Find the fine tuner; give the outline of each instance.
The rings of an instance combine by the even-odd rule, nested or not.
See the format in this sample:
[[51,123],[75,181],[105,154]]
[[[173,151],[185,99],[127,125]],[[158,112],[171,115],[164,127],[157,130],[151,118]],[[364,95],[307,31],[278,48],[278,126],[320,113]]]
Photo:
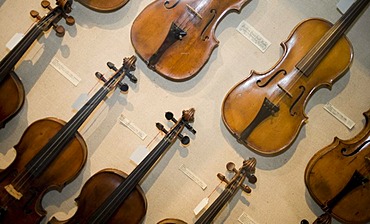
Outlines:
[[[116,72],[123,72],[122,68],[118,69],[115,66],[112,62],[107,62],[107,64],[108,68],[109,68]],[[126,83],[119,82],[118,85],[121,91],[125,92],[128,91],[129,87]],[[107,80],[102,73],[98,72],[96,72],[95,75],[98,79],[104,82],[107,82]],[[130,80],[131,82],[135,83],[137,82],[137,78],[132,74],[129,72],[127,72],[126,75]],[[136,69],[134,67],[132,71]]]
[[[180,132],[177,136],[180,140],[183,145],[186,145],[190,143],[190,138],[187,136],[183,136]],[[175,124],[179,122],[174,118],[174,117],[172,112],[166,112],[165,114],[165,118],[170,121],[174,122]],[[164,133],[167,134],[168,132],[161,123],[157,122],[156,125],[157,128]],[[196,134],[196,130],[188,123],[185,123],[185,127],[191,132],[194,134]]]
[[[246,176],[248,180],[249,183],[254,184],[257,182],[257,177],[253,174],[255,169],[255,164],[250,164],[248,170],[251,172],[242,171],[238,170],[235,168],[235,164],[233,162],[229,162],[226,166],[227,170],[231,172],[234,172],[235,174],[233,178],[239,174],[241,172],[246,172]],[[217,176],[220,180],[224,182],[228,185],[233,181],[231,181],[227,180],[225,176],[223,174],[219,173],[218,172]],[[247,193],[251,193],[251,191],[250,187],[244,184],[240,184],[240,188]],[[251,163],[256,160],[251,159],[249,160],[243,161],[246,163]]]
[[[70,13],[72,9],[71,7],[72,1],[70,0],[58,0],[57,3],[60,7],[62,7],[61,17],[62,17],[66,20],[66,24],[70,26],[74,25],[75,21],[75,19],[71,16],[67,15],[67,13]],[[56,20],[51,23],[51,25],[56,32],[57,37],[63,37],[65,33],[65,29],[62,25],[57,25],[57,22],[60,20]],[[49,10],[50,12],[54,10],[56,8],[52,8],[49,1],[44,0],[40,3],[42,7]],[[37,11],[33,10],[31,10],[30,15],[40,21],[42,19]]]

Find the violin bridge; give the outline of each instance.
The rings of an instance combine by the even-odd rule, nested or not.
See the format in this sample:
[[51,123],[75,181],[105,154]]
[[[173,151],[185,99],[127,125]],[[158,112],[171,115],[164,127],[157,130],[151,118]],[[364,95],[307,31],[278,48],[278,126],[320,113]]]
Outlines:
[[186,4],[188,10],[197,17],[202,20],[203,19],[201,15],[197,12],[196,11],[195,9],[188,4]]
[[10,184],[4,187],[7,192],[12,196],[18,200],[20,200],[23,195],[21,195],[23,194],[19,192]]
[[283,87],[279,84],[277,84],[278,87],[291,98],[293,98],[293,95]]

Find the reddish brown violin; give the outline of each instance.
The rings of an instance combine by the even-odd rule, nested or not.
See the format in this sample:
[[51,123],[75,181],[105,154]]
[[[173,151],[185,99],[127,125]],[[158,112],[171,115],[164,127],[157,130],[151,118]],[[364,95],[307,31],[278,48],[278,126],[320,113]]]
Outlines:
[[148,67],[162,75],[166,78],[176,81],[181,81],[189,79],[195,75],[204,65],[208,60],[214,48],[219,44],[214,34],[217,24],[229,10],[239,10],[249,0],[230,0],[226,1],[208,0],[156,0],[145,8],[138,16],[133,23],[131,30],[131,41],[138,55],[147,63]]
[[111,12],[119,9],[125,5],[129,0],[75,0],[77,1],[86,7],[95,11],[102,12]]
[[109,92],[115,89],[117,85],[125,86],[119,83],[131,71],[135,69],[135,65],[136,57],[132,56],[131,58],[125,58],[122,67],[116,70],[116,72],[72,118],[68,123],[55,118],[47,118],[36,121],[29,126],[22,136],[18,144],[14,146],[17,152],[15,160],[4,170],[0,170],[0,224],[20,223],[24,224],[29,223],[39,223],[47,212],[42,208],[41,201],[43,197],[48,191],[53,190],[61,191],[65,185],[75,179],[85,164],[87,156],[87,149],[86,144],[82,137],[77,131],[84,122],[94,110],[105,98]]
[[287,41],[281,44],[284,50],[283,55],[273,68],[263,74],[252,71],[250,76],[232,88],[227,94],[223,102],[222,117],[227,128],[240,143],[255,151],[264,155],[275,155],[282,152],[290,146],[296,138],[301,128],[308,118],[304,112],[305,105],[312,94],[321,87],[331,88],[333,82],[340,78],[349,69],[353,56],[352,46],[344,34],[370,2],[369,0],[357,0],[338,21],[335,25],[321,19],[309,19],[297,25],[289,36]]
[[175,123],[170,131],[166,131],[160,123],[156,124],[157,128],[165,133],[166,135],[133,171],[128,176],[124,173],[120,171],[109,169],[100,171],[89,179],[83,187],[80,195],[76,200],[78,208],[73,217],[68,220],[60,221],[53,217],[50,224],[72,224],[76,223],[83,224],[101,224],[108,223],[113,224],[117,223],[132,224],[140,223],[146,213],[147,204],[145,196],[139,185],[140,182],[160,158],[173,144],[178,137],[184,145],[190,143],[190,138],[181,134],[182,130],[186,127],[194,134],[197,132],[188,123],[193,121],[195,109],[183,110],[182,118],[176,120],[171,112],[166,112],[166,118]]
[[305,183],[310,194],[314,200],[326,213],[317,219],[314,223],[330,223],[331,217],[333,217],[339,221],[345,223],[366,223],[370,222],[370,133],[370,110],[365,113],[366,123],[364,129],[353,138],[348,140],[341,140],[336,137],[333,143],[318,152],[312,157],[307,166],[305,172]]
[[[242,167],[237,170],[234,163],[230,162],[226,165],[227,170],[235,173],[234,177],[229,181],[227,180],[225,176],[220,173],[217,174],[217,177],[224,182],[228,184],[225,189],[221,194],[212,204],[202,215],[194,224],[208,224],[212,222],[218,214],[228,201],[230,201],[235,194],[238,189],[240,188],[247,193],[251,193],[251,188],[247,185],[243,184],[246,177],[251,184],[256,183],[257,179],[254,174],[255,172],[256,160],[255,158],[251,158],[243,161]],[[157,224],[186,224],[186,222],[178,219],[164,219]]]
[[39,22],[30,29],[24,37],[0,62],[0,128],[4,127],[7,122],[19,112],[24,102],[25,94],[23,85],[13,69],[17,63],[33,43],[40,35],[42,33],[48,30],[52,27],[56,30],[57,36],[63,36],[65,32],[64,28],[62,26],[56,25],[61,18],[65,18],[68,25],[74,25],[74,18],[66,14],[71,12],[71,8],[72,0],[57,0],[57,7],[53,9],[48,1],[42,1],[41,6],[50,10],[48,14],[41,19],[37,11],[31,10],[31,16],[40,20]]

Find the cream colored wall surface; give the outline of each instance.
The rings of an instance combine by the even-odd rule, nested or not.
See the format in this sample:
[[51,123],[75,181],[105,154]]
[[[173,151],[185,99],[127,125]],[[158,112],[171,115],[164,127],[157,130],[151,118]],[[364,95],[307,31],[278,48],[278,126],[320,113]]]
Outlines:
[[[89,177],[104,168],[117,168],[129,174],[136,166],[128,158],[138,146],[147,144],[155,137],[151,150],[163,135],[156,136],[158,132],[154,123],[160,121],[168,127],[171,123],[165,120],[164,113],[171,110],[178,118],[183,110],[192,107],[196,108],[194,126],[197,131],[195,136],[188,131],[183,132],[191,137],[191,144],[185,148],[177,141],[140,183],[148,202],[148,208],[144,223],[153,224],[167,217],[178,218],[192,224],[196,219],[193,210],[199,202],[217,188],[210,198],[211,203],[221,192],[226,184],[219,185],[217,173],[227,174],[225,165],[232,160],[239,168],[244,158],[255,157],[257,161],[256,175],[259,179],[252,187],[252,193],[248,195],[239,191],[217,217],[215,223],[238,223],[238,217],[244,212],[256,223],[298,223],[304,218],[312,221],[323,212],[311,198],[304,184],[304,171],[309,160],[316,152],[331,143],[336,136],[343,140],[353,137],[363,128],[365,120],[362,113],[368,110],[370,105],[370,9],[368,8],[346,34],[354,48],[354,59],[350,70],[334,84],[331,90],[319,89],[308,102],[305,111],[309,119],[290,148],[282,154],[274,157],[266,157],[256,154],[237,142],[226,129],[221,118],[221,107],[224,97],[231,87],[247,77],[252,69],[260,72],[265,71],[274,65],[282,53],[280,45],[298,23],[307,18],[316,17],[324,18],[334,23],[342,16],[335,7],[339,0],[304,0],[252,0],[244,6],[240,13],[230,13],[221,21],[215,33],[220,43],[200,73],[189,81],[176,83],[166,79],[149,69],[142,60],[138,59],[135,74],[138,79],[138,84],[127,83],[130,87],[128,93],[122,94],[117,90],[102,103],[99,108],[79,130],[88,145],[88,160],[80,175],[61,192],[53,191],[46,194],[41,203],[48,213],[42,224],[55,215],[61,220],[71,216],[76,208],[74,200]],[[135,18],[152,0],[132,0],[120,10],[106,14],[92,11],[75,1],[71,15],[76,19],[76,24],[70,27],[65,25],[66,33],[63,38],[57,37],[52,29],[36,41],[15,68],[25,87],[26,99],[25,104],[19,114],[0,130],[0,149],[1,157],[18,142],[26,127],[36,120],[48,117],[55,117],[68,121],[75,113],[71,106],[81,94],[96,90],[100,85],[94,75],[96,71],[110,73],[105,63],[109,60],[118,66],[124,57],[135,55],[130,39],[130,29]],[[0,58],[8,53],[4,46],[15,33],[26,31],[34,21],[29,15],[29,10],[36,9],[43,15],[46,11],[40,7],[40,1],[0,0]],[[266,52],[262,53],[235,29],[242,20],[246,20],[272,43]],[[75,87],[49,64],[54,56],[83,80]],[[328,101],[356,123],[351,131],[322,108]],[[149,135],[143,141],[116,120],[122,114]],[[178,169],[183,163],[208,185],[204,191]]]

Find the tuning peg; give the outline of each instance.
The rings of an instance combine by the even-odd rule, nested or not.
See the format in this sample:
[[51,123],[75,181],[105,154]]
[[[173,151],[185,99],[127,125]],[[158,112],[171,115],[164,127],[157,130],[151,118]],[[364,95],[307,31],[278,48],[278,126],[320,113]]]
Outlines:
[[38,12],[34,10],[31,10],[30,13],[31,17],[36,18],[38,20],[40,20],[42,18],[40,17]]
[[223,174],[219,173],[218,172],[217,176],[219,179],[227,184],[229,184],[229,182]]
[[235,167],[235,164],[232,162],[228,162],[230,163],[227,163],[226,167],[228,171],[234,171],[232,172],[237,173],[238,172]]
[[241,187],[241,189],[247,193],[251,193],[251,188],[248,186],[243,184],[239,186]]
[[253,184],[255,184],[257,181],[257,177],[255,175],[251,174],[247,174],[248,183],[249,182]]
[[[183,145],[186,145],[190,143],[190,138],[187,136],[183,136],[180,132],[177,136],[180,140]],[[156,125],[157,128],[164,133],[167,134],[168,132],[164,127],[162,124],[157,122]]]
[[102,73],[98,72],[96,72],[95,75],[98,79],[104,81],[102,82],[106,82],[107,81],[105,77],[104,77]]
[[118,83],[119,89],[123,92],[127,92],[129,88],[129,86],[125,83]]
[[46,9],[52,10],[52,6],[51,8],[50,3],[51,2],[44,0],[41,2],[41,6]]
[[57,25],[53,24],[53,27],[56,32],[56,36],[61,37],[63,37],[65,34],[65,30],[63,26],[59,25]]
[[70,16],[66,16],[65,19],[67,25],[71,26],[75,24],[75,21],[74,17]]
[[130,79],[128,80],[132,81],[130,82],[137,83],[137,79],[134,75],[129,72],[125,75]]
[[[177,123],[177,121],[174,117],[172,112],[166,112],[165,115],[166,119],[171,121],[175,123]],[[196,134],[196,130],[190,125],[191,124],[185,123],[185,127],[191,132],[194,134]]]
[[109,68],[113,70],[116,71],[118,70],[112,62],[107,62],[108,69]]

